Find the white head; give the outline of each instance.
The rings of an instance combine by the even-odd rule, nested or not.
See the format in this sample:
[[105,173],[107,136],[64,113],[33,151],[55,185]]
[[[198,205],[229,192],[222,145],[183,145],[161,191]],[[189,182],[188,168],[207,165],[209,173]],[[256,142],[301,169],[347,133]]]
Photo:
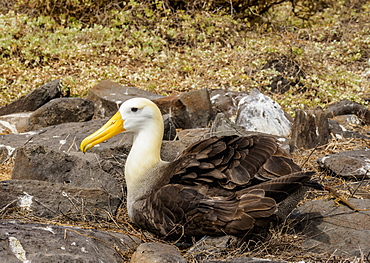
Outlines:
[[150,131],[161,139],[163,135],[163,121],[161,113],[158,107],[150,100],[143,98],[134,98],[128,100],[123,103],[116,114],[104,125],[98,130],[84,139],[80,146],[81,151],[85,152],[97,144],[107,140],[112,137],[124,131],[131,131],[135,133],[135,138],[142,132],[146,131],[146,132]]

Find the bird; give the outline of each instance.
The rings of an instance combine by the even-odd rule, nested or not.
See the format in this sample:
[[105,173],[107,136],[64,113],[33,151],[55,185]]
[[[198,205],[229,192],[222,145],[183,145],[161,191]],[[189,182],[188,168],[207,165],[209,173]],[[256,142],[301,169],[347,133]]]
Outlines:
[[171,162],[163,161],[160,154],[164,127],[161,111],[154,102],[145,98],[133,98],[124,102],[110,120],[95,132],[85,138],[80,145],[80,150],[84,152],[118,134],[127,131],[133,132],[133,143],[125,164],[125,177],[127,192],[127,210],[130,220],[137,226],[163,238],[172,239],[191,237],[230,235],[245,237],[268,226],[285,209],[291,211],[301,199],[305,188],[305,183],[309,181],[313,173],[302,171],[301,167],[295,163],[290,155],[280,147],[274,137],[266,134],[259,134],[247,136],[233,135],[207,138],[194,143],[188,147]]

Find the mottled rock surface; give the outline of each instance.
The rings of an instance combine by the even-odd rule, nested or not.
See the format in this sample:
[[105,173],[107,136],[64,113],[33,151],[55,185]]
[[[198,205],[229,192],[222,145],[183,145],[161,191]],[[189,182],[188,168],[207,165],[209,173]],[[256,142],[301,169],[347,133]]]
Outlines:
[[159,243],[145,243],[140,245],[132,256],[130,263],[185,263],[187,262],[182,256],[177,248],[171,245]]
[[33,90],[28,94],[0,108],[0,116],[5,115],[22,112],[34,111],[49,101],[62,95],[60,89],[61,85],[60,80],[54,80],[43,85]]
[[41,128],[59,124],[63,123],[78,122],[88,121],[91,120],[94,114],[94,103],[90,100],[85,99],[81,98],[57,98],[59,99],[54,99],[42,106],[32,113],[29,119],[29,124],[26,131],[36,130]]
[[135,249],[141,243],[138,238],[115,232],[101,231],[93,229],[82,229],[77,227],[46,224],[25,224],[8,221],[0,220],[0,254],[1,262],[8,263],[31,262],[44,263],[59,262],[92,263],[98,262],[121,263],[125,253]]
[[13,209],[22,210],[24,214],[33,215],[39,217],[50,218],[63,217],[67,220],[85,221],[89,220],[93,221],[106,220],[110,219],[109,214],[114,215],[123,199],[109,193],[109,192],[97,189],[91,189],[79,187],[73,187],[66,185],[34,180],[9,180],[0,182],[0,207],[6,206]]
[[[336,206],[332,200],[315,200],[304,203],[293,212],[292,216],[299,222],[296,228],[300,233],[302,231],[306,237],[301,246],[308,252],[323,253],[328,253],[332,255],[338,255],[346,257],[353,256],[361,257],[361,253],[369,254],[370,248],[370,243],[368,242],[370,234],[370,211],[364,211],[356,212],[344,205]],[[359,199],[351,198],[348,200],[355,208],[366,208],[370,209],[370,199]]]
[[289,136],[292,123],[288,118],[286,114],[279,105],[279,104],[274,101],[268,97],[259,92],[258,90],[254,89],[249,95],[244,97],[239,101],[237,117],[235,123],[249,131],[253,131],[266,133],[278,136],[282,136],[286,137]]
[[81,152],[71,152],[67,153],[51,150],[46,147],[39,145],[26,145],[18,149],[14,160],[15,164],[12,174],[12,179],[25,180],[36,180],[87,188],[98,189],[106,191],[114,196],[122,196],[122,188],[119,183],[114,177],[115,173],[114,168],[109,162],[97,157],[93,153],[84,154]]
[[363,179],[370,178],[370,150],[357,150],[353,151],[347,151],[334,154],[328,155],[317,160],[317,161],[321,168],[327,171],[333,175],[342,177],[348,179]]

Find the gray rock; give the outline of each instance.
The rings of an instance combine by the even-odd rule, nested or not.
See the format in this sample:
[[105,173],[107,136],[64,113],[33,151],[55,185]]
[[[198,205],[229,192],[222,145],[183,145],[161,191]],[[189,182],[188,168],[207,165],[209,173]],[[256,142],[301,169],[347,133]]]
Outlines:
[[55,98],[61,97],[61,89],[60,91],[61,84],[59,79],[47,83],[35,89],[28,94],[0,108],[0,116],[5,115],[22,112],[34,111],[49,101]]
[[186,263],[186,261],[181,255],[177,248],[171,245],[159,243],[144,243],[139,246],[131,258],[130,263]]
[[[93,120],[88,122],[76,123],[69,123],[48,127],[38,130],[25,133],[4,135],[0,135],[0,148],[5,150],[1,152],[8,155],[14,153],[14,150],[25,145],[41,145],[46,147],[51,150],[63,152],[78,151],[80,142],[87,136],[102,126],[107,120]],[[118,143],[122,138],[120,134],[108,142],[107,147],[118,144]]]
[[66,220],[83,221],[90,221],[111,220],[109,215],[115,215],[118,208],[121,203],[121,198],[112,195],[106,191],[68,186],[69,185],[57,184],[34,180],[10,180],[0,182],[0,206],[2,214],[7,210],[10,212],[14,210],[30,215],[47,218],[54,218],[58,217]]
[[357,115],[353,114],[348,114],[344,115],[338,115],[331,118],[331,120],[338,122],[341,125],[348,129],[349,127],[357,125],[361,125],[361,121],[359,117]]
[[215,118],[212,124],[210,132],[210,136],[216,136],[237,135],[246,135],[247,133],[251,133],[251,132],[237,125],[236,125],[232,122],[230,120],[224,113],[218,113]]
[[[333,120],[334,118],[333,119],[329,119],[328,122],[329,132],[334,135],[337,139],[350,138],[357,138],[368,139],[369,137],[363,134],[360,134],[356,132],[348,130],[344,126],[337,122],[338,121]],[[347,115],[340,115],[343,116],[349,116]],[[350,116],[354,116],[356,115],[352,115]]]
[[[222,113],[218,113],[213,123],[212,124],[210,131],[210,136],[226,136],[230,135],[249,136],[259,134],[267,134],[260,132],[248,131],[242,127],[236,125],[228,118]],[[281,147],[289,153],[290,149],[289,142],[290,142],[289,138],[284,137],[280,136],[274,136]]]
[[146,91],[133,87],[126,87],[118,83],[113,82],[108,80],[101,81],[90,90],[87,98],[95,102],[95,116],[101,118],[110,117],[118,110],[120,105],[125,101],[131,98],[138,97],[144,97],[153,100],[159,98],[163,96]]
[[106,191],[114,196],[122,196],[122,188],[117,179],[115,179],[114,167],[107,161],[96,156],[92,153],[83,154],[82,152],[72,152],[66,153],[48,149],[47,147],[40,145],[27,145],[18,148],[14,160],[15,163],[12,174],[12,179],[25,180],[37,180],[65,184],[78,187],[82,187],[96,189],[100,189]]
[[237,125],[245,128],[246,130],[251,131],[261,132],[278,136],[288,137],[290,135],[292,123],[287,117],[286,113],[281,109],[280,105],[266,96],[261,93],[255,88],[248,96],[242,98],[239,103],[238,108],[238,112],[235,123]]
[[32,262],[42,263],[59,262],[84,263],[103,262],[110,263],[121,262],[126,253],[134,249],[141,242],[138,238],[120,233],[116,232],[108,232],[91,229],[83,229],[76,227],[65,226],[46,224],[25,224],[2,220],[0,224],[0,254],[1,262],[7,263]]
[[347,100],[342,100],[342,101],[331,104],[327,107],[326,112],[327,113],[329,117],[337,116],[339,115],[354,114],[360,118],[365,124],[370,124],[370,110],[368,109],[364,106],[358,103],[349,101]]
[[[298,223],[295,230],[302,232],[306,237],[302,244],[302,248],[308,252],[321,253],[326,253],[332,256],[338,255],[347,258],[351,256],[361,257],[361,253],[370,251],[370,244],[368,240],[370,233],[370,227],[369,223],[370,211],[356,212],[343,205],[335,206],[333,200],[313,200],[305,203],[296,209],[291,215]],[[356,199],[352,198],[348,201],[357,208],[370,208],[370,199]]]
[[91,100],[80,98],[57,98],[59,99],[54,99],[42,106],[32,113],[29,119],[29,125],[26,131],[36,130],[44,127],[61,124],[62,123],[77,122],[81,122],[91,120],[94,114],[94,104]]
[[337,176],[343,177],[349,179],[360,179],[370,178],[370,150],[356,150],[352,151],[347,151],[329,155],[318,159],[317,161],[321,168],[327,171],[331,174]]

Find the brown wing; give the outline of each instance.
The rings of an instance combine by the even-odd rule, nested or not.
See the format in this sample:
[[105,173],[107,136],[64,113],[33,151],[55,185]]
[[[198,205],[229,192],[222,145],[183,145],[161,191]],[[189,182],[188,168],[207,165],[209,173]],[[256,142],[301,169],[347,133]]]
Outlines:
[[178,158],[174,163],[177,168],[171,180],[174,183],[180,182],[190,184],[207,182],[206,183],[210,184],[216,183],[227,189],[234,189],[241,186],[245,186],[276,178],[285,175],[300,171],[300,167],[291,160],[290,156],[279,147],[275,139],[272,136],[256,135],[255,136],[243,137],[235,136],[213,137],[194,144],[186,149]]
[[302,187],[303,183],[309,179],[311,175],[303,172],[293,173],[301,170],[299,166],[294,163],[286,153],[279,148],[274,138],[267,136],[254,136],[248,137],[226,136],[221,138],[213,137],[194,144],[190,147],[169,166],[172,177],[170,183],[158,188],[148,199],[140,201],[136,205],[137,212],[133,219],[139,225],[159,235],[167,237],[178,237],[182,235],[193,236],[206,234],[211,235],[231,234],[236,235],[246,235],[257,223],[271,218],[276,211],[278,203]]
[[187,187],[183,185],[175,184],[171,184],[162,187],[154,194],[147,199],[135,204],[135,209],[139,209],[140,213],[135,213],[133,220],[141,227],[166,238],[178,238],[182,236],[219,235],[229,234],[242,236],[252,230],[255,224],[256,220],[269,218],[276,211],[276,203],[272,198],[264,197],[264,191],[255,189],[245,193],[241,196],[231,192],[225,193],[219,196],[210,196],[208,190],[199,186]]

